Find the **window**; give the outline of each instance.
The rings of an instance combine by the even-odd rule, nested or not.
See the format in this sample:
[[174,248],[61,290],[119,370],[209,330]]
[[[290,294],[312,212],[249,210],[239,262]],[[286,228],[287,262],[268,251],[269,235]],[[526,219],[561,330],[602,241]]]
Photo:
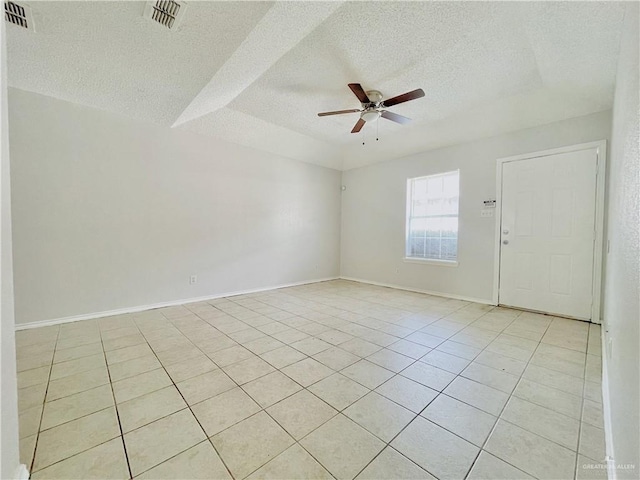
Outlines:
[[406,258],[411,259],[422,259],[449,262],[457,262],[458,226],[459,194],[459,170],[447,173],[408,179],[407,192],[407,219],[406,242]]

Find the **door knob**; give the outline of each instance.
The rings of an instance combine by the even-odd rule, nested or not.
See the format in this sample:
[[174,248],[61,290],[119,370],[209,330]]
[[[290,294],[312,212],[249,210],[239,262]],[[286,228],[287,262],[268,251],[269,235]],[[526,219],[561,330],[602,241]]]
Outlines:
[[503,242],[501,242],[505,245],[508,245],[509,243],[509,241],[507,240],[503,240]]

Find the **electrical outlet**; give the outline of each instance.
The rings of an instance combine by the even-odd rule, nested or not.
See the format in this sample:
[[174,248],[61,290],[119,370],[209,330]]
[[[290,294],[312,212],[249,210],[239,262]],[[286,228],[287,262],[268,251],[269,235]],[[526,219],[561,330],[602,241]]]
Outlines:
[[493,217],[494,215],[494,209],[490,208],[486,208],[481,210],[481,217]]
[[197,275],[191,275],[189,279],[189,284],[191,284],[192,285],[197,283]]

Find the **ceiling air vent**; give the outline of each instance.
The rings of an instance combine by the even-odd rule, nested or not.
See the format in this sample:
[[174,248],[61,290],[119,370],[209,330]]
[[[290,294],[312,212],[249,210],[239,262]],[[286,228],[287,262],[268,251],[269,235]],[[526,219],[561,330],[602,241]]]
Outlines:
[[11,1],[4,1],[5,13],[5,20],[10,23],[23,28],[31,30],[34,30],[34,26],[32,17],[31,10],[28,6],[19,4]]
[[183,16],[187,5],[184,2],[171,0],[157,0],[147,2],[145,9],[144,16],[169,29],[175,29]]

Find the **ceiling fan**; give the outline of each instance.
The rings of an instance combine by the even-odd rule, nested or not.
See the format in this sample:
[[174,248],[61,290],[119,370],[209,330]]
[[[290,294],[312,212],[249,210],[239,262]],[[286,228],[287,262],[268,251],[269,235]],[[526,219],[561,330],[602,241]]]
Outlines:
[[367,121],[372,121],[381,117],[402,124],[411,123],[411,119],[386,110],[386,108],[402,103],[424,97],[426,93],[421,89],[417,89],[386,100],[382,100],[382,95],[379,91],[373,90],[365,92],[361,85],[357,83],[350,83],[348,85],[363,106],[359,109],[354,109],[334,111],[318,113],[320,117],[324,116],[337,115],[351,113],[360,113],[360,118],[351,131],[351,133],[358,133]]

